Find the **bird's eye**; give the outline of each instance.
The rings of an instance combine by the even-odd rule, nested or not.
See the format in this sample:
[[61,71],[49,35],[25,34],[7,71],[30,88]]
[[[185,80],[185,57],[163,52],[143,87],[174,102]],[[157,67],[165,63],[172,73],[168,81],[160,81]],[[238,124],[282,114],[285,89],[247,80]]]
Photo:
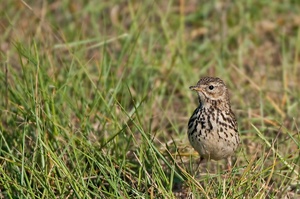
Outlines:
[[213,84],[212,86],[211,84],[208,88],[210,89],[208,90],[213,90],[214,88]]

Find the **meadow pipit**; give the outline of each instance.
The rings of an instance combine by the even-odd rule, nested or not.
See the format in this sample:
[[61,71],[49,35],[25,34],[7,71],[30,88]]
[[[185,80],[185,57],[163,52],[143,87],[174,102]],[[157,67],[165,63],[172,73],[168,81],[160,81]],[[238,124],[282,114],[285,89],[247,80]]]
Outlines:
[[199,106],[195,110],[188,123],[188,137],[192,146],[200,155],[200,162],[205,159],[211,159],[216,160],[227,159],[229,170],[231,167],[231,155],[233,155],[240,143],[237,123],[234,115],[231,109],[228,91],[227,87],[220,78],[210,77],[204,77],[199,80],[196,86],[191,86],[190,89],[197,92],[199,101]]

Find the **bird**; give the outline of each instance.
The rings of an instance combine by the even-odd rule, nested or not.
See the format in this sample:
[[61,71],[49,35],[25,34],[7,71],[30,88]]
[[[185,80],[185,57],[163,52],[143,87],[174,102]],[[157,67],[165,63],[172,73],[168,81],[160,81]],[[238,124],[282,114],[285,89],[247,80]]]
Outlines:
[[234,155],[240,143],[240,140],[238,130],[238,125],[234,114],[231,108],[228,90],[223,80],[217,77],[204,77],[199,80],[195,86],[189,86],[190,89],[197,92],[198,96],[199,105],[194,111],[188,122],[188,138],[191,145],[200,155],[200,164],[204,160],[216,160],[227,159],[228,170],[231,170],[232,163],[231,162],[231,156]]

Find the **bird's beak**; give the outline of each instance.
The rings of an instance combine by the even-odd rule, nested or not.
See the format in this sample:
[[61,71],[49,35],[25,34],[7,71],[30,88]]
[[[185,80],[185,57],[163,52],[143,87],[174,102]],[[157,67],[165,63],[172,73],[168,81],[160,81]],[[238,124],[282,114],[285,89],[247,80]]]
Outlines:
[[196,86],[191,86],[188,88],[194,91],[202,91],[202,89],[200,87]]

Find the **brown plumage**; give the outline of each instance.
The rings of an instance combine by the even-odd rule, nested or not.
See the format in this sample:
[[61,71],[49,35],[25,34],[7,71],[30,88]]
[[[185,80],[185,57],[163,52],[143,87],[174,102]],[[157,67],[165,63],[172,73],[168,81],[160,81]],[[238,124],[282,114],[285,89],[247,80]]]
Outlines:
[[195,110],[188,123],[188,137],[190,142],[193,147],[200,155],[200,160],[207,159],[211,159],[215,160],[226,159],[228,160],[228,167],[231,167],[231,157],[235,152],[240,142],[237,123],[234,115],[231,109],[228,91],[227,87],[220,78],[212,77],[204,77],[199,80],[196,86],[191,86],[190,89],[197,92],[199,101],[199,106]]

